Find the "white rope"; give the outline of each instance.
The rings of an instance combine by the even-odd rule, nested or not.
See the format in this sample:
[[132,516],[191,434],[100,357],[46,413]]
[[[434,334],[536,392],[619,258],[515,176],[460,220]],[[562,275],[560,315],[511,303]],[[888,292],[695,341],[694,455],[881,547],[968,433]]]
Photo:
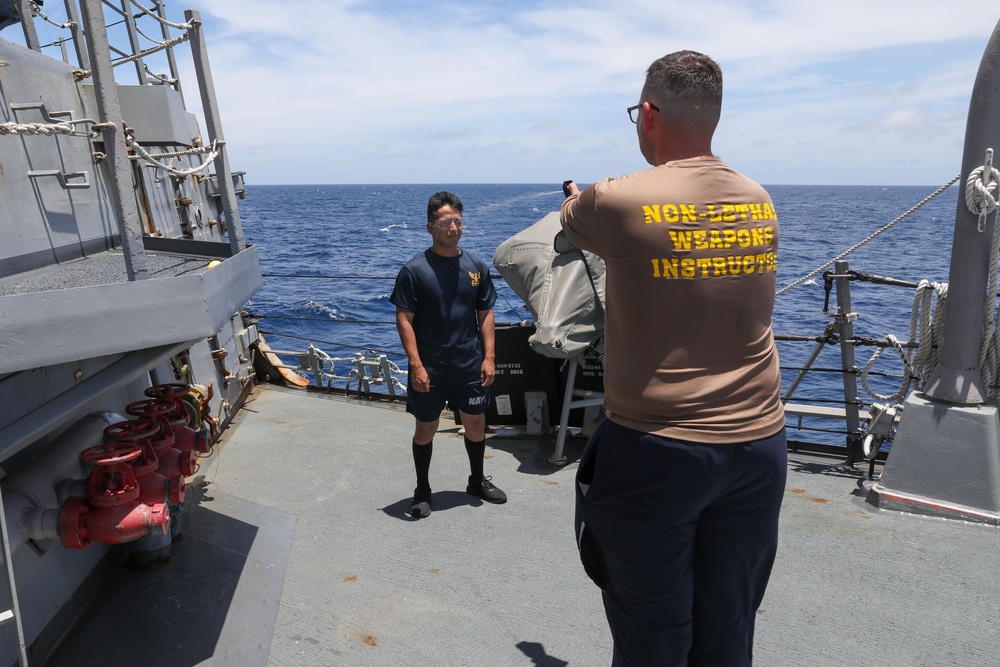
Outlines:
[[186,32],[181,35],[172,39],[158,42],[158,46],[143,50],[138,53],[131,55],[112,62],[112,67],[114,67],[131,62],[174,46],[189,39],[190,33]]
[[981,358],[986,357],[981,362],[979,368],[981,377],[988,396],[996,396],[998,390],[994,385],[997,380],[998,360],[1000,357],[1000,338],[997,334],[995,323],[988,321],[985,328],[993,331],[987,336],[985,336],[981,346]]
[[[910,341],[918,343],[917,351],[906,352],[895,336],[889,335],[885,338],[896,350],[904,366],[904,372],[900,387],[895,394],[883,395],[871,390],[867,381],[869,373],[886,348],[878,348],[860,374],[861,385],[869,395],[879,400],[890,402],[903,400],[914,383],[920,391],[938,366],[943,337],[944,321],[947,305],[948,283],[933,283],[923,280],[917,287],[911,312]],[[987,395],[995,397],[1000,389],[996,385],[1000,379],[1000,324],[997,309],[997,287],[1000,280],[1000,233],[993,233],[989,274],[984,306],[984,327],[978,362],[979,370]],[[987,149],[984,167],[975,168],[966,180],[965,201],[969,210],[979,218],[979,232],[985,232],[985,217],[1000,207],[993,193],[1000,181],[1000,170],[993,168],[993,149]],[[831,264],[874,238],[955,183],[960,177],[956,177],[912,209],[827,264],[778,292],[780,294],[814,276]]]
[[[180,151],[172,151],[160,153],[147,153],[148,157],[155,159],[173,158],[183,156],[209,154],[213,149],[210,147],[196,147]],[[131,156],[129,158],[135,160],[140,159],[145,159],[145,156],[139,155]]]
[[143,67],[147,75],[164,85],[173,85],[177,83],[178,79],[176,78],[170,78],[165,75],[159,75],[151,71],[147,65],[143,64]]
[[137,23],[134,27],[135,27],[136,32],[150,42],[157,44],[161,44],[163,43],[161,39],[151,37],[144,32]]
[[871,241],[900,222],[949,188],[959,180],[960,176],[956,176],[907,211],[847,250],[811,272],[776,292],[776,297],[806,282],[820,273],[825,269]]
[[132,4],[142,11],[142,12],[158,21],[162,24],[171,27],[183,30],[189,30],[194,26],[190,23],[174,23],[169,21],[148,9],[142,5],[136,0],[130,0]]
[[993,149],[989,147],[986,151],[985,166],[975,168],[966,180],[965,200],[967,208],[974,214],[978,216],[978,232],[985,232],[985,216],[998,208],[997,202],[992,193],[1000,179],[1000,171],[992,167]]
[[[205,171],[208,167],[216,158],[221,150],[221,146],[217,141],[213,141],[210,151],[203,163],[195,167],[187,169],[180,169],[159,161],[159,160],[143,148],[134,138],[131,133],[126,133],[126,142],[129,147],[137,152],[140,157],[158,168],[178,177],[187,177]],[[197,150],[202,153],[202,148]],[[186,151],[183,154],[191,154]]]
[[47,135],[66,134],[68,135],[76,133],[75,127],[68,123],[26,123],[6,122],[0,124],[0,135]]
[[62,29],[69,29],[77,26],[77,24],[73,22],[59,23],[53,20],[43,13],[40,7],[35,0],[29,0],[29,5],[33,15],[37,16],[55,27]]
[[878,347],[875,352],[860,374],[861,385],[869,395],[881,401],[897,402],[906,396],[915,374],[909,364],[905,353],[897,338],[891,334],[886,336],[886,340],[895,348],[905,368],[901,385],[895,394],[887,395],[879,394],[869,387],[867,377],[877,361],[882,355],[887,347]]
[[[994,230],[989,271],[989,277],[984,306],[984,317],[983,334],[979,354],[979,371],[988,395],[996,395],[997,389],[993,386],[998,376],[998,364],[1000,364],[1000,330],[997,326],[996,317],[996,294],[998,279],[998,252],[1000,252],[1000,235]],[[992,208],[996,208],[995,200]]]
[[[930,377],[938,365],[943,335],[943,325],[947,302],[947,285],[922,281],[915,294],[911,317],[910,340],[919,342],[918,352],[904,358],[901,348],[897,348],[906,368],[899,392],[891,396],[881,396],[871,391],[867,385],[867,375],[883,350],[878,350],[862,373],[862,385],[871,396],[886,401],[901,399],[909,389],[909,383],[915,380],[917,389],[923,389],[926,379]],[[998,392],[997,382],[1000,378],[1000,327],[997,320],[997,287],[1000,280],[1000,233],[993,234],[987,285],[984,296],[984,311],[983,331],[978,358],[978,369],[987,395],[995,397]],[[987,149],[984,166],[975,168],[966,179],[965,202],[970,212],[979,217],[978,230],[984,233],[986,216],[1000,208],[994,193],[1000,180],[1000,171],[993,167],[993,149]],[[932,308],[932,297],[937,294],[937,306]]]
[[[938,366],[941,343],[943,338],[944,320],[947,303],[948,283],[929,282],[925,280],[920,282],[914,297],[911,318],[910,339],[919,342],[919,346],[910,359],[910,364],[918,381],[916,389],[923,389],[927,380]],[[936,308],[933,304],[936,295]]]
[[[910,331],[910,341],[918,343],[917,352],[905,351],[898,339],[891,334],[886,336],[886,340],[895,348],[904,366],[903,376],[899,389],[892,395],[883,395],[876,392],[868,385],[868,375],[886,348],[878,348],[860,374],[861,385],[868,395],[880,401],[899,402],[908,395],[911,387],[915,384],[917,389],[922,389],[927,379],[938,365],[947,295],[947,283],[932,283],[924,280],[918,285],[914,298],[911,312]],[[933,308],[933,298],[937,294],[937,307]]]
[[[81,118],[57,122],[41,123],[26,123],[8,122],[0,123],[0,135],[35,135],[50,136],[60,134],[84,137],[96,137],[94,130],[97,121],[89,118]],[[86,124],[92,125],[90,130],[76,130],[75,125]]]
[[79,119],[64,122],[46,123],[26,123],[8,122],[0,123],[0,135],[37,135],[50,136],[60,134],[84,137],[94,137],[93,131],[77,130],[74,126],[81,123],[95,124],[92,119]]

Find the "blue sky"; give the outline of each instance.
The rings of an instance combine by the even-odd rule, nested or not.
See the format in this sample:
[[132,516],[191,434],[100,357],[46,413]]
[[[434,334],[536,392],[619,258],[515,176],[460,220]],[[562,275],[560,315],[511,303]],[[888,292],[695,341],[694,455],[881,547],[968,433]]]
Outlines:
[[[420,183],[589,181],[645,168],[624,108],[636,102],[648,63],[665,53],[686,48],[707,52],[721,64],[725,80],[724,115],[713,145],[716,155],[765,184],[941,184],[959,172],[970,93],[982,54],[1000,12],[987,0],[837,0],[686,1],[674,0],[481,1],[387,0],[183,0],[167,9],[176,20],[187,6],[202,14],[232,163],[253,184],[316,183]],[[198,110],[197,96],[188,93],[188,105]]]

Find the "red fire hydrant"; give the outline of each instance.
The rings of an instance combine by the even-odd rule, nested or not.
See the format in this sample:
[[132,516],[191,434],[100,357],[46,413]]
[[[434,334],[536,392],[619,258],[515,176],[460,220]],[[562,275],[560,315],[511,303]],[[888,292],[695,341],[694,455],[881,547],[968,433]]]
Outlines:
[[[131,442],[140,448],[139,456],[130,458],[127,462],[130,467],[139,487],[139,493],[137,500],[141,503],[152,506],[158,503],[178,504],[184,501],[185,479],[183,475],[167,476],[158,471],[159,461],[149,439],[141,438]],[[112,444],[93,447],[83,452],[80,458],[87,464],[98,465],[107,457],[109,450],[116,446]]]
[[159,384],[148,388],[143,392],[148,396],[155,399],[166,399],[172,401],[174,408],[166,417],[176,438],[176,446],[182,450],[191,449],[200,453],[206,454],[210,452],[212,447],[211,434],[207,429],[195,430],[190,425],[188,412],[182,398],[190,393],[190,386],[183,384],[173,383],[175,384]]
[[72,497],[64,503],[59,519],[59,534],[64,547],[78,549],[87,547],[94,541],[110,544],[124,543],[154,534],[167,534],[170,530],[170,514],[166,502],[154,502],[150,505],[140,502],[140,486],[129,463],[142,457],[141,447],[135,444],[117,443],[110,445],[100,445],[85,451],[81,456],[94,467],[89,477],[86,498]]
[[[177,416],[176,412],[177,406],[174,400],[166,398],[152,398],[128,404],[125,409],[127,413],[137,417],[134,426],[124,426],[120,423],[108,428],[112,430],[111,437],[120,437],[121,431],[135,431],[130,435],[147,434],[155,449],[159,447],[163,454],[161,459],[164,467],[159,471],[164,474],[177,470],[179,474],[186,476],[194,473],[197,469],[195,449],[198,443],[192,438],[181,444],[177,441],[178,435],[185,429],[192,432],[187,426],[186,411],[183,418]],[[185,510],[181,501],[171,503],[171,511],[173,518],[172,530],[175,535],[181,532],[181,517]]]
[[169,425],[149,418],[140,419],[116,423],[106,428],[104,432],[105,443],[120,442],[137,442],[148,439],[159,463],[156,471],[169,478],[179,475],[187,478],[197,472],[198,467],[194,451],[182,451],[174,447],[175,439]]

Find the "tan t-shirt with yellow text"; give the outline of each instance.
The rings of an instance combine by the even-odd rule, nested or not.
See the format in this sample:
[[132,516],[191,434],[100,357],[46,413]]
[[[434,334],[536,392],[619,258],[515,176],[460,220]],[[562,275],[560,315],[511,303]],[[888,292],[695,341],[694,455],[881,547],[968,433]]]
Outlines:
[[626,176],[600,181],[562,203],[561,221],[568,238],[576,246],[601,256],[607,264],[605,332],[605,406],[610,420],[636,430],[694,442],[718,444],[751,441],[775,435],[784,425],[778,358],[771,327],[776,282],[778,222],[772,200],[764,188],[714,158],[675,161]]

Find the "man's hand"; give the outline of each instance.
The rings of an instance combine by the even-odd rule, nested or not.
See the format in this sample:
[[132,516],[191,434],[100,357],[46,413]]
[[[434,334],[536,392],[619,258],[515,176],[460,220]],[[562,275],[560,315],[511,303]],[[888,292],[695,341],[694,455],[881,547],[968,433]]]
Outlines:
[[568,198],[569,196],[576,195],[580,193],[579,189],[575,182],[571,180],[563,181],[563,190],[564,196]]
[[489,386],[494,382],[495,376],[495,369],[493,361],[489,360],[484,360],[481,367],[481,380],[482,386]]
[[411,364],[409,368],[411,385],[414,391],[422,393],[426,393],[430,391],[430,380],[425,368],[421,365],[415,366]]

